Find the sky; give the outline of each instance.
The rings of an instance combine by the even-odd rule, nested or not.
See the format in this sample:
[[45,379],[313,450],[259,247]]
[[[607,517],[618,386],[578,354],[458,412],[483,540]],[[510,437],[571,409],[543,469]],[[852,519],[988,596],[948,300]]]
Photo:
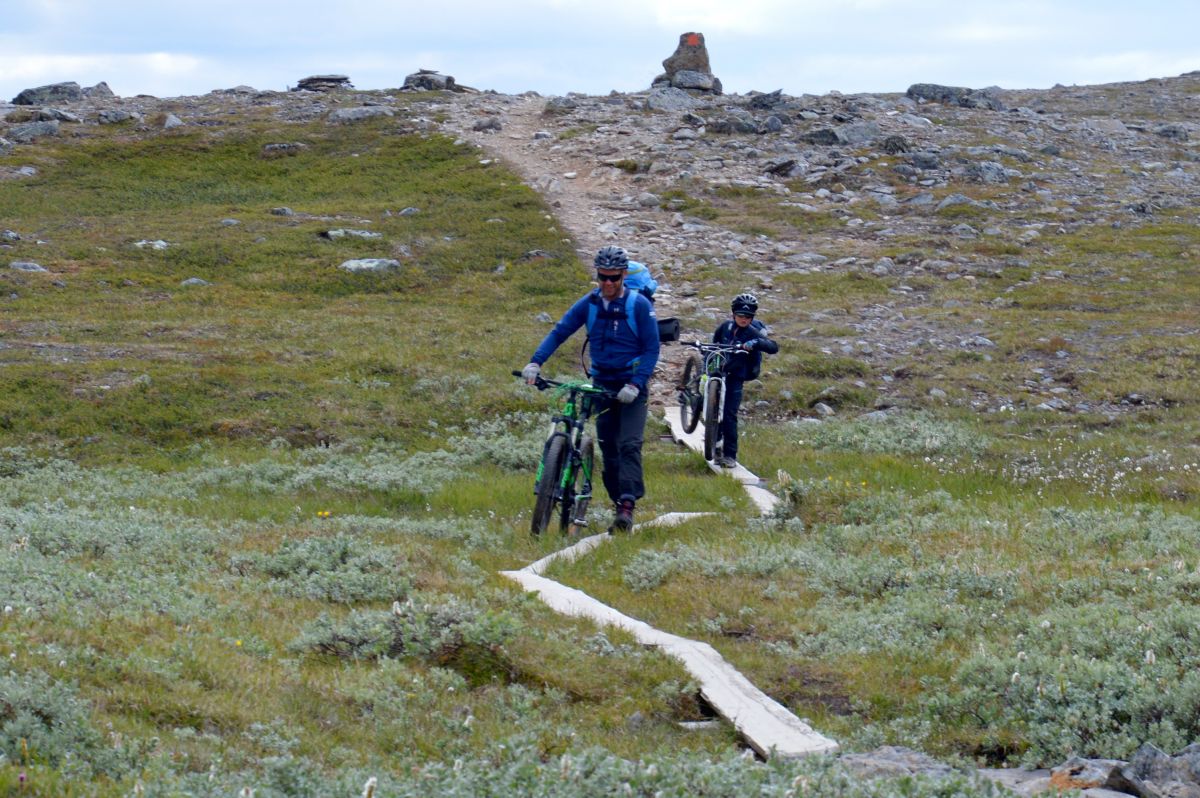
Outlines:
[[87,87],[104,80],[120,96],[143,94],[174,98],[247,84],[259,90],[286,90],[310,74],[343,74],[359,89],[394,89],[419,68],[435,69],[469,86],[512,94],[532,90],[544,95],[646,90],[685,31],[704,33],[713,71],[729,94],[782,89],[787,95],[900,91],[917,82],[1010,89],[1095,84],[1173,76],[1200,69],[1200,1],[1188,0],[841,0],[341,0],[0,0],[0,102],[10,100],[25,88],[70,80]]

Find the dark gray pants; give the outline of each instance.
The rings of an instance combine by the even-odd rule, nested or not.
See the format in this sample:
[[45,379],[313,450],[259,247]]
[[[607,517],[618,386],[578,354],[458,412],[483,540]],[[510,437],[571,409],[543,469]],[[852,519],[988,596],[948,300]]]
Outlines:
[[[596,418],[597,435],[603,463],[602,478],[606,491],[614,503],[624,499],[638,500],[645,495],[642,461],[642,448],[648,409],[647,397],[644,391],[635,401],[626,405],[614,399],[603,401],[599,407],[600,411]],[[612,390],[619,390],[620,386],[603,385]]]

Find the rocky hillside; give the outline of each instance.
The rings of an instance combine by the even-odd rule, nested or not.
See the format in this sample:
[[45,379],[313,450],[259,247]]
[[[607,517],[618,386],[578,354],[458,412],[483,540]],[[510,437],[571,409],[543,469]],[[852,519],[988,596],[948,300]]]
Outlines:
[[[855,358],[883,376],[859,402],[882,409],[917,398],[903,383],[916,361],[949,365],[955,358],[989,356],[1010,337],[1030,336],[1048,350],[1038,368],[1055,369],[1068,355],[1087,361],[1106,357],[1104,321],[1067,330],[1049,319],[1015,330],[1003,311],[1020,303],[1021,294],[1048,290],[1077,298],[1066,309],[1088,313],[1086,296],[1131,278],[1099,265],[1103,250],[1084,256],[1074,244],[1125,239],[1168,218],[1192,224],[1200,201],[1199,71],[1175,78],[1093,87],[1058,87],[1043,91],[968,90],[917,83],[904,95],[719,95],[665,85],[644,93],[543,98],[462,91],[414,91],[414,75],[404,91],[353,91],[346,81],[318,91],[262,92],[243,87],[184,98],[115,98],[98,88],[74,101],[0,107],[0,180],[20,180],[34,174],[28,162],[45,136],[87,136],[94,125],[123,125],[131,137],[166,135],[176,128],[222,128],[241,116],[349,124],[386,116],[397,129],[435,132],[479,143],[485,158],[503,158],[549,199],[582,258],[602,244],[619,243],[662,275],[661,308],[682,317],[692,333],[705,334],[723,314],[728,295],[747,288],[763,293],[764,315],[784,337],[803,337],[822,353]],[[990,375],[967,393],[933,379],[920,390],[983,410],[1041,406],[1066,411],[1115,413],[1175,396],[1089,391],[1075,382],[1043,386],[1042,375]],[[866,296],[809,297],[803,276],[858,276],[876,289]],[[812,414],[836,410],[837,404],[809,396],[780,410]],[[1177,254],[1187,266],[1199,253],[1187,244]]]

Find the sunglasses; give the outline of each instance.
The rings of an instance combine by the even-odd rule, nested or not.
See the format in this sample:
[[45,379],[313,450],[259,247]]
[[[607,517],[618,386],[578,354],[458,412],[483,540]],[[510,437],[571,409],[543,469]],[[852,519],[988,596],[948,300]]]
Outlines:
[[617,282],[623,279],[624,274],[620,273],[612,275],[608,275],[600,273],[596,273],[596,279],[601,282]]
[[747,318],[752,319],[754,318],[754,314],[747,313],[743,313],[739,312],[740,313],[734,313],[733,315],[740,318]]

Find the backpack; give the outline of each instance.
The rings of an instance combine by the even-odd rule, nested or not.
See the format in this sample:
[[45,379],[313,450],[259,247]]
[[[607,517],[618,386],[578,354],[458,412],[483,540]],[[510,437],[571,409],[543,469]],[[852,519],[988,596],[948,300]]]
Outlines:
[[651,275],[648,267],[642,263],[630,260],[624,282],[627,287],[634,291],[639,291],[649,299],[653,300],[653,295],[657,288],[657,283]]

